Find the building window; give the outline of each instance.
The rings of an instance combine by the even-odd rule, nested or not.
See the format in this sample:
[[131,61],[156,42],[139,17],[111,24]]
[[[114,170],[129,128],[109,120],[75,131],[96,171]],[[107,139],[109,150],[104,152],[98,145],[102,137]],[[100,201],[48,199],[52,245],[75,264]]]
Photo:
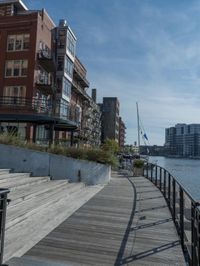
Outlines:
[[68,30],[67,37],[67,48],[70,53],[74,56],[75,56],[75,40],[70,32]]
[[65,48],[65,44],[66,40],[65,42],[66,36],[66,30],[62,29],[60,29],[58,33],[58,48],[62,49]]
[[8,35],[7,42],[7,51],[20,51],[27,50],[29,49],[30,41],[30,34],[19,34],[17,35]]
[[68,97],[70,98],[71,96],[71,83],[67,80],[64,78],[63,81],[63,94]]
[[66,55],[65,60],[65,71],[71,78],[73,75],[73,63]]
[[60,114],[61,118],[68,119],[69,115],[69,103],[66,101],[62,99],[60,105]]
[[27,75],[28,64],[28,60],[8,60],[6,61],[5,72],[5,77],[26,77]]
[[4,87],[4,94],[3,92],[4,98],[4,104],[11,104],[24,105],[25,103],[24,99],[26,96],[26,87],[24,86],[6,86],[8,87]]
[[75,108],[75,121],[78,123],[82,122],[81,121],[81,107],[77,105]]
[[57,70],[59,71],[63,71],[64,69],[64,57],[62,56],[58,56]]

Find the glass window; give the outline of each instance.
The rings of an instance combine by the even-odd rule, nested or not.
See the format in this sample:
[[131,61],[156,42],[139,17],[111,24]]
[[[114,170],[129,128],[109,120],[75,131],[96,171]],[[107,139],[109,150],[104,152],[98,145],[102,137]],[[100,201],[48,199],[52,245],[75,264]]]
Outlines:
[[66,55],[65,62],[65,71],[71,78],[73,75],[73,63]]
[[17,35],[8,35],[7,42],[7,51],[20,51],[27,50],[29,49],[30,39],[30,34],[19,34]]
[[27,76],[28,62],[28,60],[21,60],[21,76]]
[[63,71],[64,69],[64,57],[62,56],[58,56],[58,63],[57,70],[59,71]]
[[15,39],[15,35],[9,35],[8,37],[7,50],[9,51],[13,51],[14,49]]
[[70,53],[74,56],[75,54],[75,40],[70,32],[68,30],[67,37],[67,48]]
[[13,72],[13,76],[20,76],[20,68],[21,60],[17,60],[13,61],[14,63]]
[[58,47],[62,49],[65,48],[65,40],[66,36],[65,38],[66,35],[66,31],[64,30],[59,30],[58,35]]
[[4,103],[7,104],[17,104],[24,105],[25,103],[24,99],[26,96],[26,87],[24,86],[9,86],[4,88]]
[[17,51],[22,50],[23,36],[24,35],[16,35],[15,46],[15,50]]
[[12,76],[13,62],[14,61],[10,60],[6,62],[6,67],[5,76],[7,77]]
[[66,101],[65,100],[61,100],[60,113],[61,117],[66,119],[67,118],[69,117],[69,103]]
[[16,77],[27,76],[28,60],[8,60],[7,62],[6,60],[5,71],[5,76],[8,77]]
[[71,97],[71,83],[67,80],[64,78],[63,81],[63,94],[68,97]]

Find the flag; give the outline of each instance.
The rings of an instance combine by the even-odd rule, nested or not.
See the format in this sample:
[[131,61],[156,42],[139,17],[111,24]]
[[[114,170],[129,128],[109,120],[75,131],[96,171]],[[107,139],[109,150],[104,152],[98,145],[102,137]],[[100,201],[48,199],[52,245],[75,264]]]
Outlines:
[[145,132],[143,136],[148,142],[148,139],[146,133]]

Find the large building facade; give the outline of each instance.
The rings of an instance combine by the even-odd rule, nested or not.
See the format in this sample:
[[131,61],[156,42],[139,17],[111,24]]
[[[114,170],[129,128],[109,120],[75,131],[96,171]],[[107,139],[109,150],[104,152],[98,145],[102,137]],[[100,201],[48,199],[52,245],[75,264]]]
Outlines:
[[117,97],[104,97],[103,100],[103,102],[100,106],[102,113],[102,142],[104,142],[107,138],[115,140],[118,144],[119,142],[119,101]]
[[76,56],[76,37],[64,19],[60,21],[58,26],[56,26],[45,10],[28,10],[21,0],[5,0],[0,2],[0,110],[0,126],[1,132],[14,132],[22,137],[34,142],[41,142],[47,140],[51,141],[71,138],[78,134],[79,139],[82,135],[84,126],[84,112],[86,113],[87,106],[96,105],[93,101],[91,97],[87,95],[86,90],[90,85],[86,78],[86,70],[80,61]]
[[200,157],[200,124],[188,124],[190,125],[184,124],[178,124],[174,126],[176,127],[171,127],[166,129],[165,132],[165,147],[168,154],[177,156],[190,157]]

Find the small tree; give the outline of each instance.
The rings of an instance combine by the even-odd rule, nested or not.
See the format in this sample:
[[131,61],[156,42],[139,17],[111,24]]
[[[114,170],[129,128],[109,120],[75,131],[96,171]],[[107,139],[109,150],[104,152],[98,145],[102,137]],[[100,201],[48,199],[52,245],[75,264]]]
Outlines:
[[119,150],[119,146],[117,142],[113,139],[111,139],[107,138],[102,146],[102,149],[105,151],[107,151],[113,154],[116,154]]

